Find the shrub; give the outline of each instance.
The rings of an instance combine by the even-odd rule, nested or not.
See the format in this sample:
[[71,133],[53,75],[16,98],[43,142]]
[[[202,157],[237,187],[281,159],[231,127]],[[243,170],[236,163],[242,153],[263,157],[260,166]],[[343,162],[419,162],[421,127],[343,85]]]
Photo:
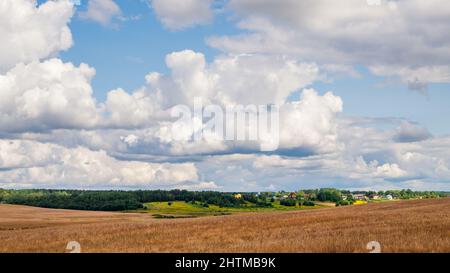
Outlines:
[[314,202],[308,200],[303,202],[303,206],[315,206]]
[[289,199],[285,199],[280,201],[280,205],[287,206],[296,206],[296,200]]
[[338,202],[336,202],[336,206],[345,206],[350,205],[352,204],[348,201],[346,200],[342,200]]
[[272,203],[261,200],[257,200],[259,201],[255,204],[257,207],[273,207]]

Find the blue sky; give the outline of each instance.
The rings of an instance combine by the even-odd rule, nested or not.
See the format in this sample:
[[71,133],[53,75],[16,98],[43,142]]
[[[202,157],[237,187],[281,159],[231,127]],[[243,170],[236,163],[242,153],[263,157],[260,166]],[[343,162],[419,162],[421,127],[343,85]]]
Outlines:
[[450,134],[450,125],[447,117],[450,117],[450,109],[449,105],[450,99],[450,84],[430,84],[427,89],[428,94],[423,94],[419,92],[408,89],[407,85],[396,83],[387,84],[383,85],[384,78],[373,76],[364,69],[359,69],[362,78],[356,78],[346,77],[337,79],[330,83],[317,83],[312,85],[319,90],[329,90],[342,97],[345,103],[344,108],[344,114],[354,116],[377,117],[395,117],[408,119],[419,123],[425,126],[434,134]]
[[[163,73],[168,73],[165,63],[165,56],[172,52],[187,49],[202,52],[210,61],[219,51],[206,45],[205,38],[218,33],[223,34],[234,34],[238,32],[228,21],[226,16],[219,16],[210,24],[181,31],[170,31],[163,27],[156,17],[153,11],[145,1],[131,1],[123,0],[116,3],[120,6],[125,17],[139,16],[139,19],[124,21],[116,20],[113,25],[103,26],[95,22],[83,20],[76,16],[70,24],[75,42],[74,46],[66,52],[61,52],[61,58],[67,61],[71,61],[76,63],[85,62],[90,64],[96,68],[97,74],[93,81],[93,85],[96,97],[100,100],[104,100],[107,92],[115,88],[120,87],[130,90],[137,88],[143,84],[145,75],[153,70]],[[87,1],[81,1],[82,5],[77,8],[80,10],[86,10]]]

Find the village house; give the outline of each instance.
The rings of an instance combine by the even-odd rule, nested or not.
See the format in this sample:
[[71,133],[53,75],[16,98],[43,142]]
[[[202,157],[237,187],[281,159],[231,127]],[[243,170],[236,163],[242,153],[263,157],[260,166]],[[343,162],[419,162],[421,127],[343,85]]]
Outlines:
[[382,196],[376,194],[372,194],[371,196],[370,194],[370,199],[377,200],[382,198]]
[[355,200],[359,200],[366,201],[369,199],[364,195],[366,194],[352,194],[352,198]]
[[288,200],[289,199],[295,200],[297,198],[297,194],[295,192],[291,192],[288,196]]

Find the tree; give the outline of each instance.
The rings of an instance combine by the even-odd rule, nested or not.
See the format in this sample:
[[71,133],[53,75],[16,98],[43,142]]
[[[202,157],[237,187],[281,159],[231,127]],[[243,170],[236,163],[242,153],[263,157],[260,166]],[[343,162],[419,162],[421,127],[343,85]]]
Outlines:
[[341,200],[341,193],[340,191],[336,189],[324,188],[325,189],[320,189],[317,195],[317,199],[320,201],[325,202],[323,201],[338,202]]
[[284,199],[280,201],[280,205],[287,206],[296,206],[297,202],[296,204],[296,200],[290,199]]

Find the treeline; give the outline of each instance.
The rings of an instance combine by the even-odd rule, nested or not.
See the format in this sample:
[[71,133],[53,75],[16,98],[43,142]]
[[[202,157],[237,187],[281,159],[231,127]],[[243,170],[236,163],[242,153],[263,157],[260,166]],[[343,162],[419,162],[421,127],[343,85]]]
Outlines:
[[[320,189],[308,189],[290,193],[282,191],[275,194],[275,198],[280,199],[280,204],[286,206],[294,206],[298,204],[305,206],[311,205],[318,201],[323,202],[330,202],[334,203],[338,206],[352,205],[358,200],[371,201],[376,200],[407,199],[424,199],[431,198],[450,197],[450,192],[426,191],[413,191],[409,189],[380,191],[355,191],[343,190],[332,188],[322,188]],[[263,196],[270,197],[274,194],[269,192],[260,194]]]
[[217,205],[221,207],[234,207],[239,206],[245,203],[245,199],[236,199],[231,193],[213,192],[195,192],[183,190],[174,190],[166,191],[162,190],[116,191],[93,191],[71,190],[0,190],[0,203],[34,206],[38,207],[67,209],[88,210],[113,211],[133,210],[143,208],[143,203],[152,202],[174,201],[199,202],[211,205]]
[[381,196],[385,196],[389,195],[396,199],[405,199],[426,198],[430,198],[449,197],[450,193],[442,191],[414,191],[410,189],[395,190],[377,191],[357,191],[341,190],[333,188],[323,188],[319,189],[315,189],[301,190],[297,192],[298,196],[307,196],[309,200],[318,201],[325,201],[336,202],[342,199],[343,195],[350,199],[355,194],[359,194],[363,195],[367,197],[371,197],[376,195]]
[[210,191],[201,191],[173,190],[140,190],[131,192],[141,203],[153,202],[176,201],[184,201],[188,202],[193,201],[210,204],[211,205],[217,205],[221,207],[233,207],[241,205],[245,203],[245,197],[240,199],[235,198],[233,194],[229,193]]
[[120,191],[66,191],[44,190],[19,190],[15,191],[4,191],[0,192],[0,202],[9,204],[24,205],[48,208],[87,210],[112,211],[132,210],[142,208],[143,204],[130,192]]
[[384,196],[389,195],[397,199],[427,198],[448,197],[448,192],[417,191],[407,190],[382,191],[378,192],[372,191],[350,191],[327,188],[322,189],[304,190],[296,192],[294,198],[288,197],[286,192],[245,193],[239,194],[209,191],[200,192],[183,190],[148,190],[126,191],[94,191],[72,190],[0,190],[0,203],[35,206],[37,207],[84,210],[115,211],[133,210],[143,208],[145,202],[160,202],[183,201],[193,203],[197,202],[204,205],[216,205],[220,207],[239,207],[244,206],[271,207],[276,200],[280,200],[280,204],[286,206],[294,206],[298,203],[303,206],[313,206],[315,201],[334,202],[338,205],[345,205],[352,204],[354,194],[362,194],[368,197],[372,197],[376,194]]

